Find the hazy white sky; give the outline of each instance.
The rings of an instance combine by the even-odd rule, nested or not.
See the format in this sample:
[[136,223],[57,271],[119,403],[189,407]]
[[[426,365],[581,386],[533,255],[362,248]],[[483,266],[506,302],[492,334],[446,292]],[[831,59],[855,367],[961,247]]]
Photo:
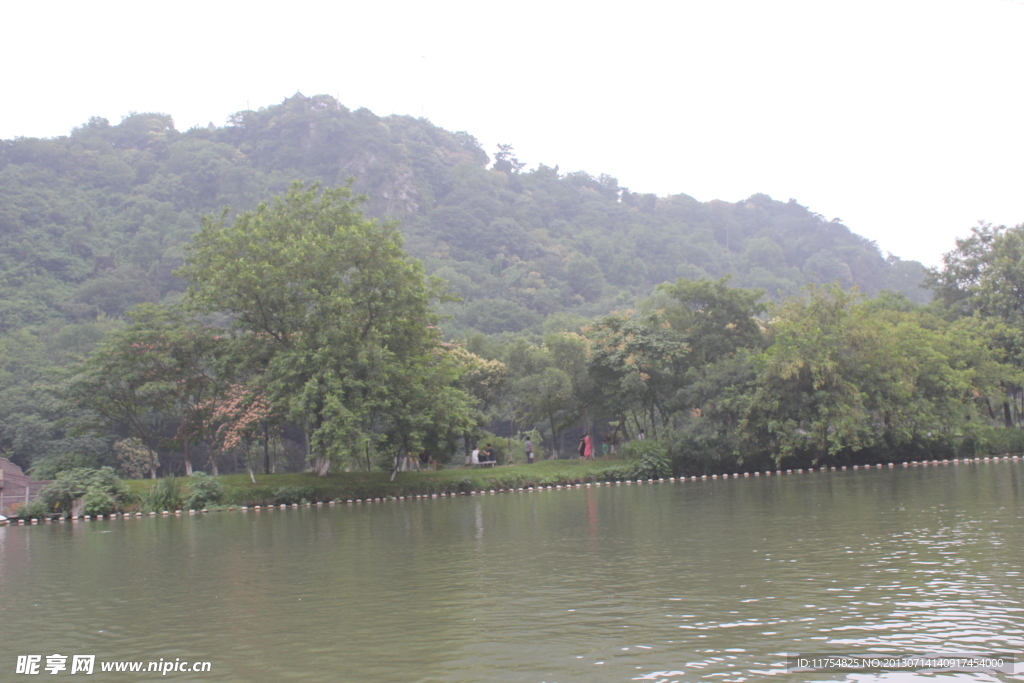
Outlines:
[[315,4],[234,2],[77,2],[7,3],[3,9],[1,138],[63,135],[95,114],[116,122],[130,110],[171,113],[179,129],[224,122],[231,112],[273,104],[296,92],[335,94],[348,107],[425,117],[448,130],[467,130],[492,153],[497,142],[513,144],[520,160],[614,176],[630,190],[734,201],[761,191],[781,200],[793,198],[829,219],[837,217],[890,253],[932,264],[978,221],[1024,223],[1024,0],[707,0],[617,3],[573,2],[344,2]]

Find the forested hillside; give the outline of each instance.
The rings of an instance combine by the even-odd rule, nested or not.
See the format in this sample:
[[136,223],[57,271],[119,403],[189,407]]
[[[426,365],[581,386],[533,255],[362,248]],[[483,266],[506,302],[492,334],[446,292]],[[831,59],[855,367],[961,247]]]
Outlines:
[[[490,158],[470,134],[447,132],[422,119],[349,110],[329,96],[295,96],[274,107],[237,113],[225,126],[178,131],[167,114],[131,114],[115,125],[95,117],[63,138],[0,140],[0,452],[43,477],[73,467],[120,463],[123,472],[188,473],[192,461],[236,469],[262,459],[266,470],[279,455],[282,468],[382,467],[398,452],[428,452],[442,463],[483,433],[534,432],[550,454],[562,453],[580,429],[601,429],[613,441],[645,429],[677,433],[697,415],[685,452],[717,459],[743,452],[829,454],[866,448],[881,436],[841,438],[818,404],[805,404],[768,382],[771,356],[751,361],[787,324],[828,331],[833,323],[790,299],[809,283],[835,283],[871,297],[886,289],[906,295],[866,302],[831,285],[797,296],[856,312],[849,328],[875,340],[856,349],[912,358],[886,330],[885,315],[919,316],[912,303],[928,301],[922,265],[882,255],[874,244],[796,203],[757,195],[736,203],[634,193],[610,178],[540,165],[531,170],[504,144]],[[954,390],[935,392],[946,416],[991,410],[991,379],[960,378]],[[998,361],[946,339],[983,337],[915,316],[915,328],[960,366]],[[915,360],[900,377],[873,378],[854,398],[891,386],[914,386]],[[778,424],[801,435],[818,428],[823,436],[810,451],[778,439]],[[841,404],[834,415],[860,415],[856,428],[871,431],[881,409]],[[894,444],[941,423],[922,408]],[[774,323],[767,319],[762,298],[787,303]],[[769,405],[808,412],[790,416],[755,412]],[[306,206],[321,207],[330,225],[310,219]],[[349,179],[366,200],[347,200]],[[457,298],[447,297],[426,275],[436,276]],[[848,327],[834,325],[837,350]],[[287,196],[294,212],[270,200]],[[819,346],[791,353],[825,353]],[[835,358],[861,358],[840,349]],[[271,299],[277,313],[263,319]],[[778,381],[790,380],[785,362]]]
[[8,333],[28,325],[92,324],[100,316],[120,317],[132,304],[165,301],[184,289],[172,272],[183,263],[184,249],[204,214],[252,209],[263,198],[282,193],[292,180],[317,181],[336,187],[355,177],[355,190],[368,195],[367,214],[399,221],[409,253],[424,261],[428,272],[444,278],[465,301],[446,310],[455,316],[450,331],[471,327],[487,333],[537,328],[546,315],[569,310],[589,316],[632,304],[662,281],[734,274],[734,285],[764,289],[770,299],[780,300],[799,291],[803,283],[839,281],[871,295],[889,288],[920,302],[928,297],[918,286],[924,271],[918,263],[884,258],[874,244],[792,201],[780,202],[759,194],[739,203],[699,202],[683,194],[663,198],[631,192],[613,178],[543,166],[527,172],[509,147],[496,152],[493,163],[471,135],[445,131],[421,119],[403,116],[378,117],[366,109],[351,111],[330,97],[297,95],[276,106],[234,114],[226,126],[177,131],[169,114],[129,114],[117,125],[95,118],[61,138],[0,141],[0,332]]

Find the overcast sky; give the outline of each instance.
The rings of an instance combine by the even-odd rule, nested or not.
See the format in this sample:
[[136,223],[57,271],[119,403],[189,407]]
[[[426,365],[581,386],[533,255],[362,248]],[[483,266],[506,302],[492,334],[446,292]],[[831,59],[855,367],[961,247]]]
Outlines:
[[6,3],[3,13],[0,138],[59,136],[97,114],[117,123],[129,110],[169,112],[181,130],[211,122],[221,126],[231,112],[274,104],[295,93],[336,95],[347,107],[426,117],[441,127],[473,133],[490,153],[498,142],[512,144],[522,161],[615,176],[630,190],[735,201],[761,191],[783,201],[791,198],[877,242],[882,251],[934,265],[978,220],[1010,224],[1024,223],[1024,0],[812,0],[710,0],[615,3],[573,2],[259,3],[245,2],[79,2]]

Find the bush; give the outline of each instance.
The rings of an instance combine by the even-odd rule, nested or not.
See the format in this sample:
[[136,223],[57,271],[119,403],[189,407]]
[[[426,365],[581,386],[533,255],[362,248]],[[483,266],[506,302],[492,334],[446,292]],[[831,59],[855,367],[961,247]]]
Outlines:
[[191,509],[203,509],[219,503],[224,499],[224,488],[220,481],[213,477],[202,472],[194,472],[189,478],[186,490],[185,507]]
[[672,469],[672,464],[668,454],[667,444],[659,440],[650,439],[641,441],[633,441],[625,445],[622,450],[623,456],[632,460],[629,478],[656,479],[670,476]]
[[[683,420],[679,428],[667,434],[668,450],[672,465],[673,474],[680,476],[710,474],[737,471],[741,466],[735,454],[740,448],[734,431],[709,418],[691,418]],[[763,454],[748,452],[744,457],[745,461],[760,461]]]
[[315,496],[315,492],[313,488],[309,487],[286,486],[277,488],[273,494],[273,501],[275,505],[279,505],[284,504],[288,505],[292,504],[312,501]]
[[108,491],[98,488],[89,488],[83,498],[83,513],[90,516],[108,515],[117,511],[119,507],[118,502]]
[[541,486],[556,485],[564,485],[576,483],[576,480],[570,473],[562,471],[564,472],[556,472],[540,478],[537,483]]
[[182,496],[178,481],[172,478],[165,478],[157,481],[142,498],[142,508],[147,511],[160,512],[180,509],[182,505]]
[[518,474],[502,474],[496,477],[492,480],[502,489],[514,489],[523,487],[526,481],[522,475]]
[[1014,428],[991,428],[983,431],[980,435],[981,449],[988,454],[1003,454],[1008,453],[1015,454],[1024,453],[1024,429]]
[[274,489],[269,486],[264,485],[258,486],[253,485],[239,488],[234,488],[229,490],[224,499],[224,503],[231,505],[241,505],[245,506],[270,504],[274,497]]
[[157,467],[157,454],[146,446],[141,439],[134,437],[127,439],[121,440],[112,445],[120,469],[129,479],[142,479]]
[[15,513],[18,517],[26,519],[40,519],[46,517],[50,512],[50,510],[44,501],[38,498],[17,508]]
[[47,510],[69,514],[75,501],[83,499],[85,514],[108,514],[119,510],[132,501],[133,497],[126,486],[108,466],[99,469],[77,468],[58,473],[56,480],[42,489],[38,499],[45,505]]
[[633,468],[629,465],[613,465],[602,470],[598,475],[601,481],[613,482],[626,480],[631,478]]

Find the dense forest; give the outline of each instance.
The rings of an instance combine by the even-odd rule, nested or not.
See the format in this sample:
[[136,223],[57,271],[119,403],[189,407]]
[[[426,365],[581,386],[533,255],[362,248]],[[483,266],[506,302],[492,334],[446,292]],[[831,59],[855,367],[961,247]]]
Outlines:
[[[485,429],[508,434],[531,431],[552,456],[587,429],[618,445],[644,429],[675,467],[718,468],[747,458],[840,458],[977,442],[977,428],[1019,420],[1014,322],[1005,312],[972,308],[971,283],[988,275],[981,265],[972,277],[883,256],[874,244],[798,204],[756,195],[735,203],[633,193],[611,178],[539,165],[531,170],[504,144],[490,158],[470,134],[446,132],[421,119],[349,110],[330,97],[297,95],[276,106],[234,114],[227,124],[178,132],[167,114],[131,114],[116,125],[94,118],[62,138],[0,141],[0,450],[43,477],[73,466],[113,464],[136,474],[190,472],[192,461],[230,467],[383,467],[398,453],[426,451],[444,463]],[[1014,233],[986,227],[989,236],[973,257],[982,260],[996,238]],[[963,269],[965,242],[947,260]],[[325,254],[348,266],[338,279]]]
[[445,309],[454,315],[453,330],[473,328],[483,332],[538,330],[544,317],[570,310],[588,316],[631,305],[663,281],[732,275],[735,286],[764,289],[769,299],[781,301],[809,282],[838,282],[871,295],[888,288],[919,302],[929,297],[919,286],[925,272],[918,263],[883,257],[874,244],[798,204],[756,195],[743,202],[699,202],[683,194],[663,198],[631,192],[611,177],[562,172],[542,164],[529,172],[506,145],[496,152],[493,162],[470,134],[446,132],[425,120],[402,116],[378,117],[364,109],[352,112],[328,96],[295,96],[274,107],[234,114],[226,126],[177,131],[167,114],[130,114],[117,125],[95,118],[61,138],[5,140],[0,146],[0,333],[53,322],[91,323],[101,316],[119,317],[133,304],[172,300],[185,286],[173,273],[183,262],[185,245],[198,230],[202,215],[253,209],[259,201],[283,193],[294,179],[340,187],[353,177],[355,191],[369,196],[364,208],[369,216],[399,221],[408,253],[424,262],[428,273],[444,278],[465,302]]

